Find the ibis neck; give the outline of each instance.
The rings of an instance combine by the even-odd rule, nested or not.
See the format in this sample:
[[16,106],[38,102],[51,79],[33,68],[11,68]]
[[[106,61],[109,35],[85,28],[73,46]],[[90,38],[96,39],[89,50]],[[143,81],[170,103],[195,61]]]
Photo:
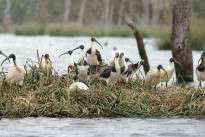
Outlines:
[[93,41],[91,44],[91,54],[95,54],[96,50],[96,46],[95,48],[94,43]]
[[120,68],[121,68],[119,64],[119,59],[117,58],[115,58],[114,61],[115,68],[118,74],[119,72],[120,74]]

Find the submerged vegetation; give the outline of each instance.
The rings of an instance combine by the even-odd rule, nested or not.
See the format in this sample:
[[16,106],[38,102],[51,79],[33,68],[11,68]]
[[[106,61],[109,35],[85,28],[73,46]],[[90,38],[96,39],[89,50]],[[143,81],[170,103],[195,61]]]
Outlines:
[[69,92],[68,87],[71,83],[71,79],[66,75],[60,76],[56,75],[52,76],[49,80],[40,73],[36,71],[34,71],[26,76],[24,84],[22,87],[14,85],[8,85],[3,82],[1,86],[0,107],[0,116],[3,117],[13,118],[46,116],[51,117],[160,117],[179,116],[186,117],[184,116],[195,117],[193,116],[201,117],[205,116],[205,89],[200,89],[176,87],[172,87],[164,89],[152,90],[146,89],[141,81],[137,81],[132,83],[119,83],[114,86],[105,86],[102,82],[95,78],[88,83],[89,89],[88,91],[83,91]]

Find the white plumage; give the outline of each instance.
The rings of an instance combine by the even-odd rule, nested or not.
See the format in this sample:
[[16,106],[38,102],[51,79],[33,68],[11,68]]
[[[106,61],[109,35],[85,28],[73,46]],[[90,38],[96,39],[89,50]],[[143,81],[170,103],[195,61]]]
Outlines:
[[79,80],[79,81],[83,81],[84,82],[88,80],[89,68],[89,66],[87,65],[81,65],[83,66],[78,65],[77,68],[77,73]]
[[17,66],[16,61],[16,56],[14,54],[10,54],[8,58],[7,58],[1,63],[3,64],[7,59],[12,58],[13,60],[14,66],[10,69],[8,70],[8,74],[6,76],[6,80],[5,78],[6,82],[7,82],[11,84],[17,84],[21,86],[23,85],[24,81],[24,77],[26,73],[25,69],[21,67]]
[[161,82],[166,82],[166,87],[168,82],[172,77],[175,70],[173,57],[172,59],[171,57],[170,62],[167,66],[164,67],[165,71],[161,71],[162,75],[161,73]]
[[26,73],[27,72],[23,69],[25,68],[21,68],[17,66],[12,67],[14,68],[8,70],[8,74],[6,76],[6,82],[13,84],[17,84],[21,86],[23,85],[24,81],[24,77]]
[[201,71],[201,72],[198,70],[196,70],[196,74],[198,82],[199,81],[205,81],[205,71]]
[[[144,79],[145,83],[145,86],[152,86],[150,87],[154,86],[156,89],[156,87],[161,81],[162,75],[162,71],[163,67],[160,65],[156,68],[158,69],[153,69],[147,72],[146,76],[145,77],[145,81]],[[166,72],[165,69],[164,71]]]
[[196,68],[196,73],[197,79],[199,82],[199,87],[203,86],[202,85],[202,81],[205,81],[205,67],[203,63],[200,63]]
[[94,38],[91,38],[91,46],[86,52],[86,61],[89,65],[93,66],[97,66],[101,64],[99,63],[102,63],[102,60],[100,52],[99,52],[95,46],[95,42],[103,48],[101,44]]
[[44,54],[46,55],[43,55],[41,59],[40,66],[41,70],[47,74],[47,75],[52,74],[52,70],[53,68],[52,63],[50,59],[48,54]]
[[89,89],[87,85],[81,82],[76,82],[72,83],[69,87],[69,90],[72,91],[87,91]]

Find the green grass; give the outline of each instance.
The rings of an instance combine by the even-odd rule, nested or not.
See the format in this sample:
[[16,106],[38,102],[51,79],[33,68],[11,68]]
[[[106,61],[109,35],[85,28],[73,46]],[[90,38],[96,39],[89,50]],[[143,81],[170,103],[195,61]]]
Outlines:
[[[126,26],[101,26],[103,25],[95,26],[83,26],[73,23],[68,24],[56,23],[41,24],[37,23],[26,23],[24,24],[17,24],[12,28],[13,32],[17,35],[43,35],[47,34],[53,36],[101,36],[128,37],[132,37],[133,35],[129,28]],[[144,38],[156,38],[160,40],[158,44],[159,49],[170,49],[171,26],[172,25],[169,26],[162,25],[160,26],[137,26]],[[193,24],[191,28],[191,46],[193,50],[201,50],[205,49],[205,29],[202,29],[201,27],[205,21],[201,20],[202,21],[196,20]],[[0,29],[0,33],[3,32],[3,28],[1,26]]]
[[74,118],[83,117],[154,117],[170,117],[174,116],[189,117],[205,117],[205,90],[201,89],[174,87],[162,89],[158,89],[157,91],[145,88],[142,81],[138,81],[130,83],[119,83],[114,86],[106,86],[97,78],[93,78],[87,85],[91,88],[85,92],[71,92],[67,89],[72,80],[67,77],[69,76],[60,76],[56,75],[47,80],[45,78],[40,72],[35,70],[27,75],[25,79],[25,84],[21,87],[13,85],[8,85],[3,82],[1,86],[0,95],[0,116],[8,118],[35,117],[45,116],[50,117],[76,117]]
[[14,33],[18,35],[44,35],[45,33],[45,25],[41,24],[33,23],[27,23],[25,24],[19,25],[15,25],[14,28]]
[[108,26],[107,28],[103,26],[81,26],[77,24],[72,23],[68,24],[54,23],[50,23],[45,25],[41,24],[31,23],[24,23],[26,24],[16,25],[14,28],[14,33],[17,35],[42,35],[47,34],[53,36],[117,36],[124,37],[131,36],[131,33],[127,27],[125,26],[119,27],[121,26]]

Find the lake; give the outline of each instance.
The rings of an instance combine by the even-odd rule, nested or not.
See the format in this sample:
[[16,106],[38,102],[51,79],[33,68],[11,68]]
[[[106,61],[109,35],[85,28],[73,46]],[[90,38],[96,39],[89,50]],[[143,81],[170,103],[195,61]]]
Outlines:
[[[54,118],[44,118],[39,118],[10,119],[2,119],[0,122],[0,136],[7,137],[15,137],[19,136],[24,137],[57,137],[55,136],[64,137],[113,137],[153,137],[194,137],[192,136],[200,137],[204,136],[205,132],[204,128],[205,124],[205,120],[189,119],[136,119],[119,118],[113,119],[82,119],[60,118],[62,119]],[[89,45],[89,37],[61,37],[39,36],[17,36],[8,34],[0,34],[0,49],[7,54],[11,53],[15,53],[17,57],[17,65],[23,65],[28,57],[36,61],[36,50],[38,49],[41,54],[49,53],[54,64],[55,69],[61,74],[66,73],[67,66],[69,63],[69,56],[58,57],[60,54],[81,44],[84,44],[87,48]],[[116,47],[119,51],[124,51],[126,56],[130,57],[133,62],[139,61],[139,57],[135,39],[131,38],[115,38],[103,37],[101,38],[97,38],[101,43],[106,45],[103,50],[101,50],[103,59],[106,61],[113,56],[113,48]],[[146,48],[151,67],[155,67],[159,64],[166,65],[171,55],[171,51],[161,51],[157,50],[155,39],[145,39]],[[193,54],[194,62],[194,66],[196,66],[201,53],[198,51],[194,51]],[[73,57],[76,58],[80,54],[76,52]],[[5,67],[10,67],[8,62]],[[0,62],[4,58],[0,57]]]
[[54,118],[45,118],[41,117],[39,118],[28,118],[11,120],[7,119],[2,119],[0,122],[0,135],[4,137],[204,137],[205,133],[204,127],[205,127],[205,120],[189,119],[137,119],[127,118],[105,119],[84,119],[60,118],[62,119]]

